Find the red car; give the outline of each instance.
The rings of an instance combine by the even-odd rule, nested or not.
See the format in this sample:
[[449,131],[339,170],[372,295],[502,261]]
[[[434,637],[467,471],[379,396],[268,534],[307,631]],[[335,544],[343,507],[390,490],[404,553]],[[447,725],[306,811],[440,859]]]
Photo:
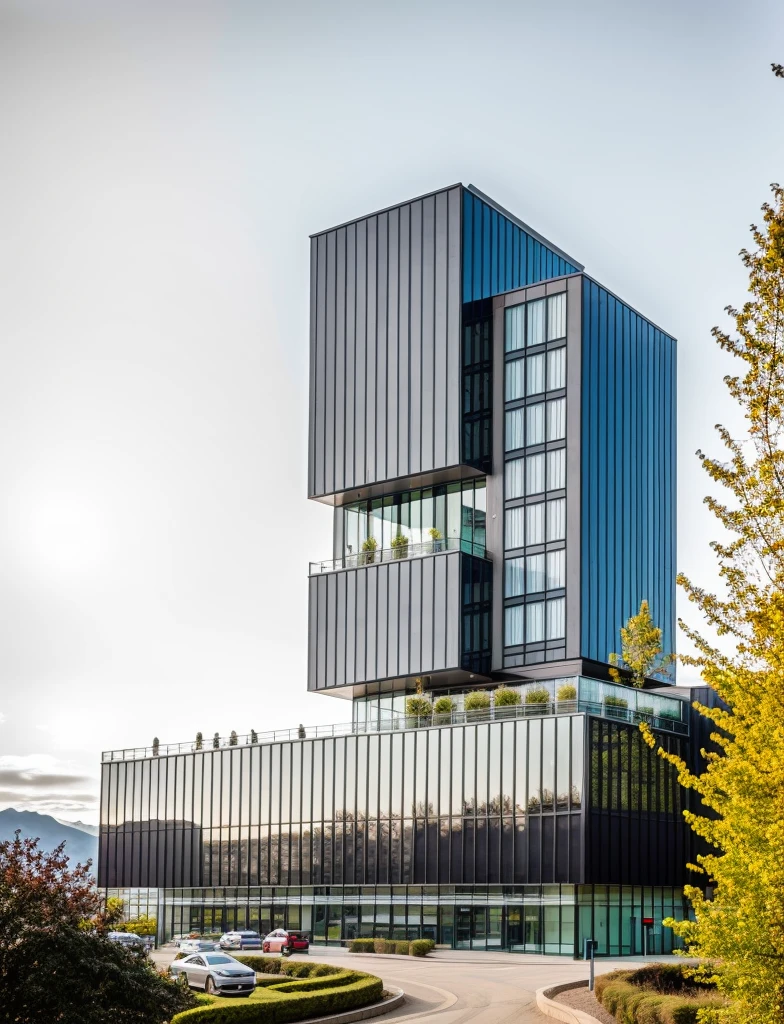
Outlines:
[[265,936],[262,943],[262,952],[269,952],[294,953],[292,952],[306,953],[309,949],[309,941],[305,932],[277,929]]

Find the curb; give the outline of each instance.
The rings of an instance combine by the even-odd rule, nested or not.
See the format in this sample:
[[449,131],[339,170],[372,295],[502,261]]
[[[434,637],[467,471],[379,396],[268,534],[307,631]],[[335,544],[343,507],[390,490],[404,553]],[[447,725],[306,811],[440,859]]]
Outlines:
[[568,1024],[600,1024],[595,1017],[583,1011],[578,1010],[553,1000],[552,997],[561,992],[585,986],[586,981],[579,981],[544,987],[537,990],[535,996],[538,1009],[545,1015]]
[[389,986],[384,989],[390,995],[380,1002],[352,1011],[309,1019],[308,1024],[351,1024],[351,1022],[361,1021],[377,1017],[401,1006],[405,1001],[405,994],[403,990]]

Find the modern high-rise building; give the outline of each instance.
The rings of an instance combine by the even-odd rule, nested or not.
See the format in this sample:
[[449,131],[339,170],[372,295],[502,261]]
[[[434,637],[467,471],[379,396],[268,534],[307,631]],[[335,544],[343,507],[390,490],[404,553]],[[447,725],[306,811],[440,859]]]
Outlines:
[[174,933],[285,925],[309,930],[316,942],[339,942],[355,936],[430,937],[447,946],[577,954],[588,936],[598,940],[600,954],[668,952],[672,940],[660,919],[680,915],[690,840],[682,816],[684,796],[670,767],[644,744],[637,724],[647,720],[664,746],[694,760],[689,692],[654,679],[643,691],[609,682],[608,661],[620,628],[646,598],[669,651],[674,647],[675,507],[675,340],[583,272],[583,266],[474,188],[456,185],[317,234],[311,238],[309,497],[333,507],[333,551],[309,567],[308,689],[346,700],[346,724],[248,736],[210,750],[188,743],[105,753],[103,767],[100,884],[158,889],[161,938]]

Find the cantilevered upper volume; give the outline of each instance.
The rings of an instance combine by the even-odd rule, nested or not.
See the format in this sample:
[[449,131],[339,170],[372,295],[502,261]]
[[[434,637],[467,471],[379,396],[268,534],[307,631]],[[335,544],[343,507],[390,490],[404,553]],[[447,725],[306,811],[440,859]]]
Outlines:
[[388,491],[391,482],[398,488],[428,485],[486,472],[489,467],[489,396],[480,384],[488,369],[464,341],[464,307],[513,288],[581,270],[580,265],[476,191],[458,184],[314,235],[311,239],[310,411],[308,496],[336,504]]

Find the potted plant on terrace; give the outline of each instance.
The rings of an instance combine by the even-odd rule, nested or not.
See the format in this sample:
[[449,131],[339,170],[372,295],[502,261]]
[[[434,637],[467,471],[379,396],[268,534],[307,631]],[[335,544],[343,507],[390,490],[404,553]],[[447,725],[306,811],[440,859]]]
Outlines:
[[400,532],[399,532],[391,539],[391,546],[394,559],[406,559],[408,556],[409,538]]
[[519,691],[510,687],[504,686],[500,686],[494,691],[493,700],[496,718],[515,717],[515,708],[522,704],[522,698]]
[[431,551],[435,553],[443,550],[443,534],[437,527],[432,527],[427,531],[431,539]]
[[375,560],[375,555],[378,545],[376,538],[371,536],[367,538],[362,544],[362,564],[372,564]]
[[201,731],[198,731],[196,735],[195,744],[195,750],[203,750],[203,735]]
[[453,699],[447,695],[441,695],[435,702],[433,706],[433,711],[436,716],[442,716],[446,721],[447,717],[451,720],[451,716],[456,708],[456,705]]
[[560,686],[556,693],[556,698],[558,702],[565,701],[575,701],[577,698],[577,688],[572,684],[567,683]]
[[628,700],[614,696],[604,696],[605,713],[610,717],[614,717],[623,719],[626,718],[626,712],[628,708]]
[[528,689],[525,693],[525,701],[526,705],[548,705],[551,699],[549,691],[543,687],[535,687]]
[[464,702],[464,710],[467,712],[487,712],[491,706],[491,699],[490,695],[487,691],[482,690],[469,692],[466,696]]
[[432,711],[432,706],[430,700],[423,695],[418,694],[407,697],[406,704],[406,723],[407,727],[415,727],[422,724],[427,724]]

